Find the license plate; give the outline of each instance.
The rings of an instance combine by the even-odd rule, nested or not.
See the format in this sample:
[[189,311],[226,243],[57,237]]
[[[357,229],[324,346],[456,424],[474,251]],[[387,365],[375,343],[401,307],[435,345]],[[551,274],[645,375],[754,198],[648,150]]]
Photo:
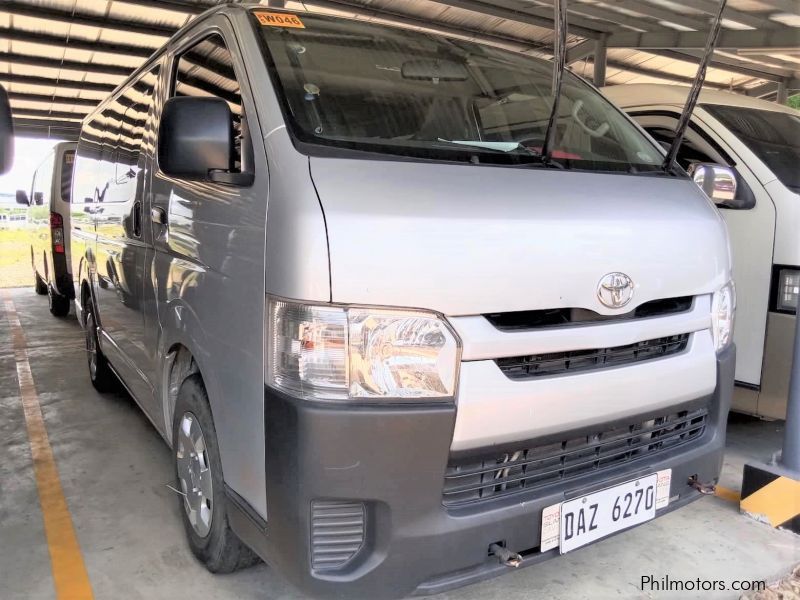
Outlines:
[[560,515],[560,552],[563,554],[619,531],[642,523],[654,518],[656,513],[658,473],[561,503]]

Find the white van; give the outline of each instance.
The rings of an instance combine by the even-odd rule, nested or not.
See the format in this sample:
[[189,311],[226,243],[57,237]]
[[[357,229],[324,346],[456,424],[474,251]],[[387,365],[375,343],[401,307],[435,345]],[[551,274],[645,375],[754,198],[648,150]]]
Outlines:
[[[768,418],[785,419],[798,297],[800,290],[800,112],[779,104],[731,93],[707,90],[702,92],[677,160],[686,169],[693,163],[718,163],[734,168],[737,174],[738,197],[718,204],[730,234],[737,299],[737,322],[734,337],[737,347],[736,380],[733,409]],[[687,87],[662,85],[626,85],[604,88],[604,94],[633,117],[658,141],[670,142],[688,92]]]
[[254,552],[305,592],[321,596],[369,599],[439,592],[556,556],[679,508],[711,489],[719,476],[733,377],[733,297],[727,234],[719,213],[683,170],[665,167],[663,150],[588,83],[564,71],[560,111],[552,114],[552,63],[474,43],[371,22],[234,4],[212,9],[180,31],[84,120],[77,150],[73,194],[91,208],[73,217],[72,250],[78,314],[85,328],[89,377],[100,391],[121,380],[173,450],[176,496],[190,548],[209,570],[222,573],[253,562]]
[[67,316],[74,294],[70,266],[70,223],[72,175],[76,146],[75,142],[62,142],[55,145],[35,171],[30,190],[17,190],[16,195],[17,203],[27,206],[27,221],[29,226],[31,262],[36,294],[48,294],[50,310],[54,316]]

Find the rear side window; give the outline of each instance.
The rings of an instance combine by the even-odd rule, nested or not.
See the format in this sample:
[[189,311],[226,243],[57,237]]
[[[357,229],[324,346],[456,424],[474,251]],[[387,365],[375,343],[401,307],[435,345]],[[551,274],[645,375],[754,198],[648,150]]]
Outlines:
[[234,170],[240,171],[242,164],[243,130],[243,106],[240,87],[235,74],[232,56],[220,34],[213,34],[186,51],[178,58],[173,95],[178,96],[209,97],[221,98],[227,102],[231,110],[235,135],[234,162]]
[[60,191],[61,199],[65,202],[70,202],[72,174],[75,155],[75,150],[68,150],[62,155]]

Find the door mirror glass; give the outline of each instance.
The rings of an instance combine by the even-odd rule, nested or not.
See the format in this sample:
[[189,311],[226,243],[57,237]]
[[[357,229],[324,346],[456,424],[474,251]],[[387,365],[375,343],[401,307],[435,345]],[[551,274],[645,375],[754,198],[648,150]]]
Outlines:
[[204,97],[172,97],[165,104],[159,130],[158,159],[161,170],[168,175],[182,178],[209,179],[212,172],[217,171],[229,172],[232,168],[232,152],[234,140],[231,111],[227,103],[223,99]]
[[30,204],[29,198],[26,191],[22,190],[16,190],[16,203],[22,205],[29,206]]
[[755,204],[755,199],[749,187],[740,177],[736,170],[727,166],[711,163],[694,163],[689,166],[688,172],[694,181],[718,207],[732,209],[751,209]]
[[6,172],[10,169],[13,162],[13,151],[14,137],[11,110],[7,94],[4,88],[0,85],[0,175]]

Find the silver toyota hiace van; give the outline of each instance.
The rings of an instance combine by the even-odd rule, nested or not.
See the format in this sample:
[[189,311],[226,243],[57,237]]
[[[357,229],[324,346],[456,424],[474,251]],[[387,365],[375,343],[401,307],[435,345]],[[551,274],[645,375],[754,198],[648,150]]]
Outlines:
[[260,557],[308,594],[342,597],[392,597],[446,590],[563,553],[680,507],[714,486],[720,469],[734,366],[732,339],[734,304],[726,228],[716,208],[681,169],[663,169],[663,150],[587,83],[566,72],[553,145],[547,148],[552,72],[550,63],[475,43],[362,21],[236,5],[211,10],[181,31],[85,119],[77,151],[73,195],[92,207],[73,220],[72,251],[79,316],[85,325],[91,381],[106,390],[119,378],[173,450],[177,493],[191,550],[213,572],[227,572]]

